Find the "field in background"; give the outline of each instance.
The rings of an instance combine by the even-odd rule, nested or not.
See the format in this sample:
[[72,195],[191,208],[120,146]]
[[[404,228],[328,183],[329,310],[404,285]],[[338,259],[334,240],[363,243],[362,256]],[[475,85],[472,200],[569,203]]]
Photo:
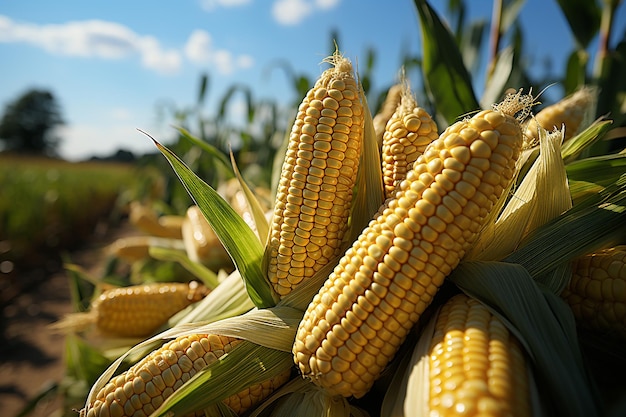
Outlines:
[[37,268],[64,251],[74,248],[95,232],[98,227],[105,227],[123,216],[125,203],[142,195],[148,195],[153,192],[152,178],[145,169],[140,169],[131,164],[107,162],[87,162],[73,163],[55,159],[9,155],[0,155],[0,274],[7,276],[15,270]]

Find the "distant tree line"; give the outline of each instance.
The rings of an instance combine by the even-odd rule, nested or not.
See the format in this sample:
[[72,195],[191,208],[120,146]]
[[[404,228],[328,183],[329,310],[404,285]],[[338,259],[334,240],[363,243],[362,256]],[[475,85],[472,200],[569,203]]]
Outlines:
[[65,123],[61,113],[60,107],[53,93],[44,89],[30,89],[14,101],[7,104],[0,122],[0,150],[19,153],[52,156],[56,156],[61,139],[56,135],[55,128]]

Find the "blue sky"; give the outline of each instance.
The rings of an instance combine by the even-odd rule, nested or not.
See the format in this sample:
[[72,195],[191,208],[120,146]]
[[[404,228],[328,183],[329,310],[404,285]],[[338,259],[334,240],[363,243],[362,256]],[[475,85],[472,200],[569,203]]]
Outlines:
[[[30,88],[44,88],[52,91],[60,103],[67,123],[62,130],[61,155],[74,160],[94,155],[108,155],[120,148],[138,152],[154,151],[153,143],[135,129],[141,128],[166,143],[174,136],[170,118],[155,111],[160,104],[169,103],[178,108],[191,107],[197,95],[200,75],[206,71],[212,80],[205,112],[211,114],[227,87],[238,81],[253,88],[255,98],[273,100],[284,104],[295,101],[294,92],[283,73],[274,70],[267,77],[267,68],[278,59],[288,59],[295,72],[315,77],[325,68],[320,63],[329,50],[331,28],[339,30],[340,49],[353,61],[373,47],[377,54],[374,89],[389,85],[397,78],[402,47],[417,55],[420,48],[418,20],[412,0],[186,0],[159,2],[144,0],[124,1],[38,0],[0,0],[0,106],[4,107]],[[573,38],[555,0],[527,0],[520,17],[527,34],[526,49],[537,67],[550,54],[556,72],[562,68],[573,44]],[[481,16],[488,18],[491,12],[491,0],[472,0],[468,2],[470,18]],[[626,11],[622,4],[616,19],[615,34],[621,36],[626,25]],[[434,0],[432,5],[442,14],[447,1]]]

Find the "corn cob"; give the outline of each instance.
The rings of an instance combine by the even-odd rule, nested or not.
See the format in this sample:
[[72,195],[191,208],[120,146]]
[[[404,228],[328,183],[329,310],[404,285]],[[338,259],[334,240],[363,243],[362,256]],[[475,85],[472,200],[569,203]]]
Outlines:
[[192,205],[187,210],[184,222],[182,228],[182,236],[187,256],[193,261],[204,265],[215,271],[221,268],[228,269],[232,269],[232,261],[221,242],[205,218],[198,206]]
[[626,340],[626,246],[623,245],[602,250],[576,259],[573,263],[573,272],[571,280],[561,295],[570,306],[578,323],[583,327],[620,337]]
[[565,142],[576,134],[587,114],[592,111],[596,100],[597,91],[590,87],[586,87],[579,90],[573,94],[552,105],[546,107],[537,113],[534,120],[529,121],[526,127],[525,134],[526,141],[530,143],[534,143],[538,141],[538,137],[537,123],[546,130],[551,131],[555,129],[560,130],[565,124],[565,130],[563,140]]
[[178,222],[172,222],[172,218],[167,218],[160,221],[160,218],[154,210],[147,206],[137,201],[130,202],[129,220],[131,224],[141,231],[153,236],[178,239],[181,238],[180,223]]
[[149,252],[151,247],[158,247],[176,249],[180,249],[184,247],[183,242],[179,239],[157,237],[141,235],[142,236],[130,236],[118,238],[111,244],[107,248],[110,253],[115,256],[130,262],[138,261],[149,257],[150,256]]
[[[114,378],[97,393],[93,401],[80,411],[80,417],[96,417],[113,416],[143,417],[148,416],[153,412],[175,391],[199,371],[218,360],[222,356],[236,347],[241,341],[240,339],[211,334],[183,336],[167,343],[147,356],[127,371]],[[289,372],[285,372],[223,400],[237,414],[242,413],[265,397],[289,378]]]
[[202,299],[210,290],[194,281],[190,283],[157,283],[115,288],[103,291],[92,303],[89,312],[70,314],[54,326],[59,329],[83,330],[92,324],[100,331],[106,334],[124,337],[144,337],[154,333],[160,327],[166,323],[169,318],[189,305]]
[[418,105],[407,84],[404,84],[400,103],[386,125],[382,141],[382,171],[386,198],[392,197],[399,183],[405,178],[408,171],[413,164],[431,142],[438,138],[437,125],[430,115]]
[[479,302],[459,293],[443,305],[436,319],[434,333],[429,350],[429,407],[431,416],[474,415],[507,416],[530,416],[530,406],[529,385],[523,350],[517,340],[508,330],[500,319],[492,314]]
[[326,60],[334,66],[323,73],[301,103],[291,133],[277,193],[266,256],[268,277],[276,292],[282,297],[329,262],[333,258],[341,254],[343,238],[347,227],[363,136],[363,109],[350,61],[338,53]]
[[391,86],[388,91],[385,99],[378,113],[373,118],[374,129],[379,147],[382,146],[383,137],[387,123],[396,110],[401,101],[402,93],[404,88],[402,82]]
[[293,349],[294,359],[303,374],[332,394],[360,397],[364,395],[396,352],[409,331],[429,304],[446,276],[454,269],[477,236],[489,212],[511,182],[515,172],[515,166],[523,141],[519,122],[513,115],[521,111],[520,118],[527,117],[533,97],[517,94],[509,96],[492,110],[482,111],[471,118],[456,123],[445,130],[418,159],[394,198],[387,201],[381,215],[372,220],[344,256],[308,307],[298,329]]

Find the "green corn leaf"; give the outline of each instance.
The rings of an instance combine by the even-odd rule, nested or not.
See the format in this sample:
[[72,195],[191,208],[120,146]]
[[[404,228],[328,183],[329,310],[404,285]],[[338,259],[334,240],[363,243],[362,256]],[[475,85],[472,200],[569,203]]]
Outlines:
[[511,330],[516,334],[531,356],[539,388],[545,398],[550,398],[546,405],[561,414],[571,416],[598,416],[600,412],[592,385],[585,370],[574,330],[572,313],[567,307],[563,308],[564,301],[558,299],[552,294],[543,292],[534,281],[526,269],[520,265],[495,262],[468,262],[460,265],[448,278],[470,296],[476,298],[501,315],[512,325]]
[[229,172],[231,169],[230,162],[223,152],[214,146],[200,139],[193,135],[185,129],[181,127],[174,127],[178,131],[180,135],[212,156],[224,166]]
[[269,307],[275,304],[274,294],[261,269],[261,261],[263,257],[263,248],[258,238],[246,223],[218,193],[195,174],[173,153],[167,148],[155,141],[157,147],[167,159],[190,195],[198,206],[233,260],[236,267],[240,272],[252,301],[259,307]]
[[626,172],[626,154],[609,154],[600,156],[587,158],[569,163],[566,166],[567,175],[569,180],[592,182],[601,186],[606,186],[614,182]]
[[568,22],[572,32],[579,45],[582,49],[586,49],[590,42],[597,34],[600,27],[601,11],[596,1],[580,0],[557,0]]
[[582,203],[539,228],[526,237],[517,250],[505,258],[505,262],[519,263],[526,268],[533,277],[539,277],[549,272],[575,257],[590,253],[597,249],[617,244],[621,241],[626,234],[626,181],[622,181],[615,186],[612,193],[602,199],[599,203],[594,199],[588,204]]
[[566,142],[564,144],[562,148],[562,155],[563,159],[566,163],[574,161],[584,151],[604,136],[612,126],[613,122],[610,120],[603,120],[599,119],[594,122],[586,129],[570,139]]
[[413,0],[419,16],[422,40],[423,59],[422,63],[425,85],[432,102],[436,105],[437,112],[445,119],[437,121],[440,126],[453,123],[458,117],[478,109],[479,105],[475,97],[470,76],[464,64],[458,45],[448,27],[444,25],[439,17],[426,0]]

